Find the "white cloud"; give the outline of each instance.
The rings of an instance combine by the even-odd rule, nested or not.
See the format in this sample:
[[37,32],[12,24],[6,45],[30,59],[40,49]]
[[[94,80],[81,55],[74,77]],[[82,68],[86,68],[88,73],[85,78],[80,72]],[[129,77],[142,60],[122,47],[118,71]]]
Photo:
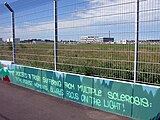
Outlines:
[[1,29],[0,34],[0,38],[3,38],[3,40],[7,40],[6,39],[11,37],[11,28],[6,26],[7,27],[0,27],[0,31]]
[[[89,17],[95,16],[95,21],[98,22],[104,21],[108,22],[113,21],[117,21],[121,22],[126,21],[134,21],[135,16],[134,11],[135,13],[135,1],[137,0],[93,0],[89,2],[90,6],[86,12],[78,12],[77,16],[81,18],[86,17],[86,18]],[[144,0],[140,2],[140,11],[146,11],[141,13],[140,19],[144,19],[146,20],[153,19],[157,17],[160,17],[160,15],[158,11],[155,11],[153,15],[152,13],[154,12],[151,10],[155,9],[159,9],[160,8],[160,4],[159,0]],[[92,9],[90,8],[95,8],[93,7],[97,7],[97,9]],[[97,17],[99,16],[104,16],[102,17]],[[126,13],[127,14],[122,14],[122,13]],[[150,10],[150,12],[148,11],[146,10]],[[118,14],[120,15],[115,15]],[[131,14],[132,13],[134,14]]]
[[[106,24],[113,24],[112,28],[109,29],[113,29],[117,32],[118,31],[116,27],[117,27],[114,23],[135,22],[135,0],[90,0],[85,11],[80,9],[80,10],[75,13],[72,14],[72,18],[67,18],[59,20],[58,27],[59,27],[59,31],[60,33],[65,35],[70,34],[80,34],[80,32],[87,33],[85,34],[90,33],[93,31],[90,29],[97,25],[98,26],[99,26],[98,30],[102,30],[100,29],[106,27]],[[50,34],[54,33],[52,32],[54,28],[54,22],[52,21],[45,21],[47,22],[42,22],[34,24],[32,23],[26,22],[23,24],[23,28],[17,27],[16,31],[18,35],[19,33],[24,34],[24,36],[34,36],[30,34],[34,34],[36,35],[41,34],[42,37],[43,33]],[[143,21],[149,21],[155,20],[160,18],[160,15],[158,9],[160,8],[160,4],[159,0],[146,0],[141,2],[140,3],[140,12],[141,10],[140,16],[140,20]],[[124,30],[128,30],[128,27],[131,27],[127,25],[122,28],[118,30],[120,31]],[[3,30],[6,31],[10,28],[7,28]],[[147,25],[152,25],[148,22]],[[134,31],[133,28],[134,24],[131,29]],[[83,27],[81,28],[78,27]]]

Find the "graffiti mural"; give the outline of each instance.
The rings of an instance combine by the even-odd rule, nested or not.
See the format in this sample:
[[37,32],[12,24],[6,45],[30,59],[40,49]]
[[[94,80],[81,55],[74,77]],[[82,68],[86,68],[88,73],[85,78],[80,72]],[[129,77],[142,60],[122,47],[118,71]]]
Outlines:
[[129,84],[118,82],[113,81],[104,79],[94,79],[94,88],[101,91],[101,94],[98,95],[94,95],[94,96],[97,100],[98,98],[99,104],[94,104],[94,107],[100,109],[104,111],[108,111],[113,113],[117,113],[122,115],[129,116],[130,118],[131,114],[132,92],[132,84]]
[[56,72],[51,70],[47,70],[29,67],[11,64],[4,66],[4,64],[0,63],[0,80],[2,80],[34,90],[50,95],[62,98],[84,105],[105,111],[126,116],[133,118],[137,120],[160,120],[160,87],[144,85],[117,81],[93,77],[89,77],[81,75],[72,74],[60,72]]
[[67,99],[72,100],[72,101],[80,103],[88,106],[92,106],[93,102],[92,104],[93,98],[93,94],[94,88],[92,87],[93,81],[93,80],[94,79],[83,76],[80,76],[68,74],[64,74],[64,98]]
[[63,98],[64,93],[63,86],[63,73],[50,71],[48,70],[42,70],[42,83],[41,81],[42,87],[42,91],[43,93],[55,96],[62,98]]

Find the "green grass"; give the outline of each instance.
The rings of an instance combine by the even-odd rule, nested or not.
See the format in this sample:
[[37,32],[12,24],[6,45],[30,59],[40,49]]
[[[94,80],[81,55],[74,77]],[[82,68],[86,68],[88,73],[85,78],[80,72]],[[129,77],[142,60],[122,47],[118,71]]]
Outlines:
[[[58,70],[61,71],[76,73],[94,76],[98,76],[102,77],[111,78],[122,80],[133,80],[134,62],[134,44],[128,45],[122,45],[100,44],[77,44],[73,45],[65,44],[59,44],[58,49],[58,61],[59,65],[58,66]],[[17,45],[17,64],[19,64],[49,69],[53,69],[53,45],[49,44],[25,44],[21,45]],[[160,45],[139,45],[139,52],[138,77],[138,81],[160,84]],[[1,52],[0,54],[1,60],[12,60],[12,49],[11,45],[1,45],[0,48]]]

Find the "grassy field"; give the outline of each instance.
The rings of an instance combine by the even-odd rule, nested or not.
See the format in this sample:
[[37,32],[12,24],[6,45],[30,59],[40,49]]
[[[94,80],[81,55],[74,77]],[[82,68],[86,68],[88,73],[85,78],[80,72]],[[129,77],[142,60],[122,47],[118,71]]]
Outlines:
[[[134,60],[134,45],[127,45],[95,44],[59,44],[58,49],[58,70],[61,71],[76,73],[94,76],[98,76],[102,77],[111,78],[122,80],[133,80]],[[17,64],[19,64],[49,69],[53,69],[53,45],[49,44],[22,44],[17,46]],[[139,53],[138,76],[138,81],[160,84],[160,45],[139,45]],[[0,60],[12,60],[12,48],[10,44],[6,45],[0,45]]]

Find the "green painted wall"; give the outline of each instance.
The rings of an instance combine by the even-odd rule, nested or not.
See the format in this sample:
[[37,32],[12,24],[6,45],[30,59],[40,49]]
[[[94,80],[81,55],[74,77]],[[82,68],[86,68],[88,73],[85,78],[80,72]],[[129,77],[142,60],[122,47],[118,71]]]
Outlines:
[[80,103],[88,106],[92,106],[92,101],[93,93],[92,95],[93,87],[92,89],[93,80],[94,79],[83,76],[80,76],[68,74],[64,74],[64,98],[67,99],[72,100],[72,101]]
[[24,87],[32,89],[40,92],[42,91],[41,88],[41,80],[42,82],[41,77],[41,69],[33,68],[26,67],[20,66],[16,66],[15,69],[15,83],[21,86],[25,86]]
[[133,84],[124,82],[120,82],[111,80],[85,76],[77,75],[66,73],[52,71],[35,68],[28,67],[17,65],[8,65],[8,69],[4,69],[2,64],[0,64],[0,78],[8,77],[11,83],[18,85],[50,95],[62,98],[88,106],[105,111],[130,117],[139,120],[160,120],[160,88],[152,86]]
[[42,75],[41,73],[42,77],[42,83],[41,81],[42,87],[42,91],[43,93],[55,96],[62,98],[63,98],[64,93],[63,86],[63,73],[50,71],[46,70],[42,70]]
[[[131,100],[132,94],[132,88],[133,88],[132,84],[128,84],[119,82],[115,82],[110,80],[102,79],[94,79],[94,88],[98,92],[102,94],[94,94],[95,102],[93,107],[96,108],[101,109],[101,110],[110,112],[120,114],[126,116],[131,116],[131,111],[132,103],[131,105],[132,99]],[[100,101],[99,103],[96,101]]]
[[142,119],[145,120],[150,120],[154,119],[156,120],[160,120],[160,88],[153,87],[141,85],[135,85],[134,98],[135,103],[133,107],[133,118],[136,118],[140,120]]

